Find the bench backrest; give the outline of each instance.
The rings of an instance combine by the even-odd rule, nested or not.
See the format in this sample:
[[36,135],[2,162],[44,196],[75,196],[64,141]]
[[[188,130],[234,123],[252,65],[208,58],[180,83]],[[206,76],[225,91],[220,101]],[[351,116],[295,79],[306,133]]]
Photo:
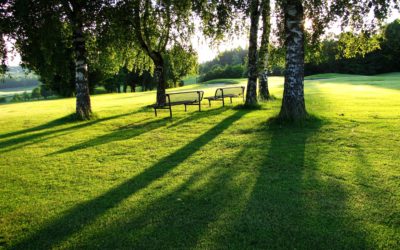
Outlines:
[[171,92],[166,94],[167,100],[168,101],[171,103],[182,102],[201,102],[202,98],[203,100],[204,92],[200,90],[195,90],[197,91],[191,91],[175,92]]
[[241,86],[237,86],[239,87],[230,87],[218,88],[215,93],[215,97],[222,97],[222,95],[227,96],[233,95],[236,96],[243,96],[244,94],[245,87]]

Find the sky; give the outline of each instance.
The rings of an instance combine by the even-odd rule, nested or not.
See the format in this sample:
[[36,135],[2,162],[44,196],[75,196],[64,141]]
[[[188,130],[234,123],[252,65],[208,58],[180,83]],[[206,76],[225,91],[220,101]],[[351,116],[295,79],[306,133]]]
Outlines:
[[[194,35],[191,40],[193,47],[197,51],[199,63],[202,63],[214,59],[220,52],[233,49],[239,47],[246,48],[248,45],[248,39],[247,35],[242,35],[234,37],[229,37],[224,41],[221,42],[217,45],[213,45],[212,41],[205,39],[198,31],[198,34]],[[10,66],[16,66],[20,64],[21,59],[19,53],[13,52],[15,53],[9,53],[8,64]],[[386,23],[392,22],[396,19],[400,19],[400,12],[396,10],[387,18]],[[339,24],[333,24],[328,31],[329,32],[337,34],[341,32],[340,31]],[[12,49],[12,41],[7,44],[9,51],[13,50]]]

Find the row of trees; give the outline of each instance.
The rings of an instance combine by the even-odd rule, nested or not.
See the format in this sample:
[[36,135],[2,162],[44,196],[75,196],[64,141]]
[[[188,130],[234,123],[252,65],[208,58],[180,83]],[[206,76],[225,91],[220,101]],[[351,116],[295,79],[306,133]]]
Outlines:
[[[325,36],[322,41],[312,44],[307,39],[305,47],[305,75],[309,75],[321,73],[345,73],[367,75],[385,73],[389,72],[400,71],[400,18],[389,24],[382,26],[373,33],[360,32],[362,33],[344,32],[338,35]],[[240,47],[229,51],[221,52],[216,58],[199,66],[199,70],[201,81],[205,81],[220,78],[237,78],[246,77],[247,73],[247,56],[248,50]],[[284,75],[285,69],[285,53],[284,48],[270,44],[268,50],[268,64],[267,68],[268,75]]]
[[315,47],[310,49],[310,53],[306,57],[305,73],[310,74],[334,72],[341,73],[359,74],[366,75],[384,73],[396,71],[400,71],[400,20],[396,20],[391,23],[381,28],[377,33],[373,34],[362,33],[356,34],[350,32],[342,33],[338,37],[326,39],[319,43]]
[[[165,105],[165,97],[167,63],[173,59],[167,56],[168,49],[178,47],[183,54],[191,50],[190,38],[194,31],[195,16],[201,18],[203,34],[214,39],[220,39],[227,33],[246,27],[245,20],[250,20],[248,60],[247,68],[248,78],[246,105],[257,105],[257,77],[260,83],[260,94],[263,99],[268,99],[267,64],[271,17],[271,4],[269,0],[115,0],[95,0],[91,1],[77,0],[6,0],[1,2],[0,13],[2,25],[2,34],[14,38],[25,66],[35,71],[48,82],[60,82],[60,88],[75,89],[77,103],[76,112],[81,119],[89,119],[91,114],[90,90],[102,74],[114,74],[124,67],[131,71],[138,72],[148,71],[153,72],[157,85],[157,105]],[[377,19],[383,19],[387,14],[392,4],[398,5],[398,0],[363,0],[359,1],[347,0],[276,0],[274,12],[285,49],[285,76],[284,93],[280,115],[284,119],[302,119],[306,115],[303,86],[304,70],[304,41],[305,33],[304,22],[307,17],[312,24],[308,31],[312,42],[316,42],[328,24],[340,18],[344,25],[350,24],[355,27],[364,28],[364,16],[372,12]],[[179,67],[179,63],[170,63],[171,67]]]

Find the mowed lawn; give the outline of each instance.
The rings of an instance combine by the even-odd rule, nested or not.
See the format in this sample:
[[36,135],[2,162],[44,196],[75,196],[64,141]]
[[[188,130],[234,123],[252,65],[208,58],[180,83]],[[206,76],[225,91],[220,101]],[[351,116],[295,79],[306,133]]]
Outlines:
[[[215,101],[210,109],[205,101],[202,112],[197,112],[195,106],[189,106],[186,114],[180,106],[173,107],[174,118],[170,121],[167,110],[160,110],[159,117],[155,117],[152,109],[145,107],[155,101],[155,92],[99,95],[92,97],[93,109],[97,116],[95,120],[84,122],[71,121],[70,114],[74,111],[75,99],[67,99],[0,105],[0,249],[114,249],[118,248],[139,249],[250,249],[262,248],[317,249],[399,249],[400,243],[400,72],[378,76],[318,75],[306,81],[306,107],[313,118],[301,125],[280,125],[268,120],[280,111],[283,78],[271,77],[271,91],[278,99],[263,104],[260,110],[246,110],[234,108],[241,103],[239,99],[223,108]],[[206,95],[212,94],[217,85],[203,86],[194,84],[180,89],[206,89]]]

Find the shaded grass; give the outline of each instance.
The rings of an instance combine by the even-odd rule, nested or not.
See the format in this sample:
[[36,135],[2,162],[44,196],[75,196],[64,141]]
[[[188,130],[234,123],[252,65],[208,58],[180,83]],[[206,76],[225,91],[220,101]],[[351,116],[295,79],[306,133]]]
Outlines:
[[[373,248],[396,249],[400,241],[400,181],[399,158],[400,134],[399,91],[395,89],[353,83],[350,77],[345,85],[334,78],[330,82],[306,81],[306,102],[309,113],[313,115],[302,124],[282,124],[273,119],[279,111],[281,99],[261,103],[261,109],[241,110],[239,100],[225,107],[216,104],[210,108],[204,103],[202,112],[197,112],[195,106],[185,114],[182,107],[174,107],[174,118],[170,120],[166,112],[155,118],[151,109],[142,108],[154,102],[154,93],[107,94],[93,97],[93,106],[99,117],[92,121],[79,122],[70,120],[68,115],[74,110],[74,99],[6,105],[2,106],[0,125],[0,246],[9,249],[127,249],[222,249],[263,249],[267,248],[298,249],[369,249]],[[280,98],[282,91],[282,78],[271,78],[271,93]],[[204,92],[212,94],[216,89],[208,86]]]

